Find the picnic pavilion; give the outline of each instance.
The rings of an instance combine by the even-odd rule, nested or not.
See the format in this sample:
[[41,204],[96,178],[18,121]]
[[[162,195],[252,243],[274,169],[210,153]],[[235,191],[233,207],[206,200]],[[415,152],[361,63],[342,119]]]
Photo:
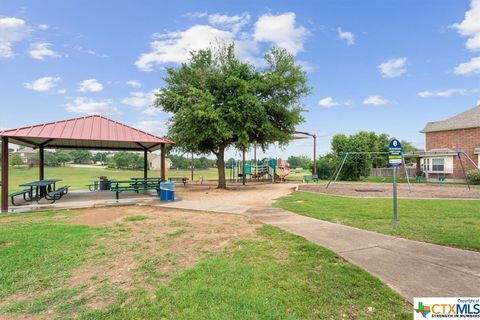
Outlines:
[[92,115],[83,117],[7,130],[0,132],[2,145],[1,150],[1,212],[8,212],[9,198],[8,184],[9,162],[8,143],[39,149],[39,180],[44,180],[44,149],[75,149],[98,150],[131,151],[144,151],[144,178],[148,178],[148,153],[160,149],[161,151],[161,166],[160,175],[161,181],[165,181],[165,145],[175,144],[171,141],[134,128],[98,115]]

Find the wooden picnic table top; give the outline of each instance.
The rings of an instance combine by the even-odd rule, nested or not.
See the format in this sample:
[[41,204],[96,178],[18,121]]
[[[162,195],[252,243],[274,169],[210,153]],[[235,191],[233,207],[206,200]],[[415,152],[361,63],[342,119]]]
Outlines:
[[42,180],[30,182],[22,184],[18,185],[20,186],[25,187],[43,187],[48,186],[57,182],[62,181],[61,179],[45,179],[47,180]]

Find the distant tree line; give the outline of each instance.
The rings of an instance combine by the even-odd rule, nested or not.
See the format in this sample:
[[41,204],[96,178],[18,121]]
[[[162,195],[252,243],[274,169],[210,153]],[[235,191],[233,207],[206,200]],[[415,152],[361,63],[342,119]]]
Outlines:
[[[168,157],[172,163],[172,169],[187,170],[191,170],[192,161],[191,157],[189,157],[182,155],[169,154]],[[194,169],[200,170],[204,170],[216,167],[216,160],[210,159],[204,156],[199,157],[194,157],[193,162]]]
[[[110,152],[99,152],[94,154],[90,151],[86,150],[57,150],[54,152],[45,150],[44,155],[44,161],[46,166],[65,166],[65,164],[71,162],[75,164],[90,164],[99,162],[101,163],[105,163]],[[39,165],[39,156],[37,152],[32,158],[32,165]],[[13,157],[12,160],[13,163]]]

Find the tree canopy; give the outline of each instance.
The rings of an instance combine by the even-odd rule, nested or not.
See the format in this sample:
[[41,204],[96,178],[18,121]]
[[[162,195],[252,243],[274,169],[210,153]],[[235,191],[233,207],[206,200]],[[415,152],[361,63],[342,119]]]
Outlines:
[[309,156],[304,155],[300,155],[302,156],[290,156],[287,160],[287,162],[291,168],[310,168],[312,165],[312,161]]
[[202,154],[212,153],[216,155],[219,174],[219,188],[226,188],[224,168],[224,150],[231,146],[246,150],[252,142],[264,148],[272,143],[287,144],[295,130],[295,126],[303,121],[300,99],[311,91],[307,85],[306,74],[300,66],[296,65],[292,55],[281,49],[271,49],[265,56],[266,67],[259,69],[235,57],[233,44],[212,49],[206,49],[191,53],[189,61],[176,68],[167,68],[166,84],[157,95],[155,104],[172,115],[169,124],[169,135],[176,143],[176,147],[184,151]]

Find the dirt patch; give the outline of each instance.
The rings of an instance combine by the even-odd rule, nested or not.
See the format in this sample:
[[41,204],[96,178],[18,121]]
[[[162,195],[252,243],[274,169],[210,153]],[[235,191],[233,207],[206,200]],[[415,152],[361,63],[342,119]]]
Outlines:
[[129,206],[127,207],[107,207],[101,208],[80,210],[78,214],[73,216],[70,220],[71,223],[78,224],[84,224],[92,226],[102,226],[112,224],[118,221],[121,221],[123,217],[132,215],[143,214],[143,209],[139,207],[133,206]]
[[9,246],[15,244],[15,242],[7,241],[0,241],[0,247],[4,247]]
[[273,200],[292,193],[297,185],[297,183],[287,183],[247,182],[249,183],[244,187],[241,183],[232,185],[233,184],[228,184],[228,189],[216,189],[216,185],[201,186],[197,185],[184,188],[177,188],[177,197],[182,200],[187,200],[215,202],[221,204],[233,204],[257,207],[270,207],[273,201]]
[[[398,184],[398,196],[402,198],[419,198],[432,199],[436,198],[443,199],[480,199],[480,188],[477,186],[472,186],[470,191],[467,186],[455,185],[412,184],[410,190],[407,184]],[[385,197],[387,198],[392,197],[392,185],[387,183],[383,184],[377,183],[349,183],[341,182],[331,186],[327,190],[325,184],[315,184],[299,185],[299,191],[317,192],[335,195],[340,195],[356,197],[367,197],[378,198]]]
[[[95,293],[107,282],[116,289],[124,291],[140,288],[145,289],[152,294],[158,285],[167,281],[175,274],[181,270],[194,264],[208,253],[220,251],[231,245],[232,241],[239,239],[252,239],[257,237],[256,230],[260,224],[244,216],[185,211],[143,206],[136,206],[126,207],[117,207],[90,209],[81,210],[69,220],[70,223],[85,224],[96,227],[103,226],[111,228],[111,236],[98,239],[98,245],[110,255],[84,265],[74,271],[67,284],[68,287],[87,284],[87,288],[83,294],[90,297],[95,296],[88,305],[92,309],[104,308],[113,302],[110,298],[103,298]],[[127,218],[136,216],[146,217],[140,220]]]

